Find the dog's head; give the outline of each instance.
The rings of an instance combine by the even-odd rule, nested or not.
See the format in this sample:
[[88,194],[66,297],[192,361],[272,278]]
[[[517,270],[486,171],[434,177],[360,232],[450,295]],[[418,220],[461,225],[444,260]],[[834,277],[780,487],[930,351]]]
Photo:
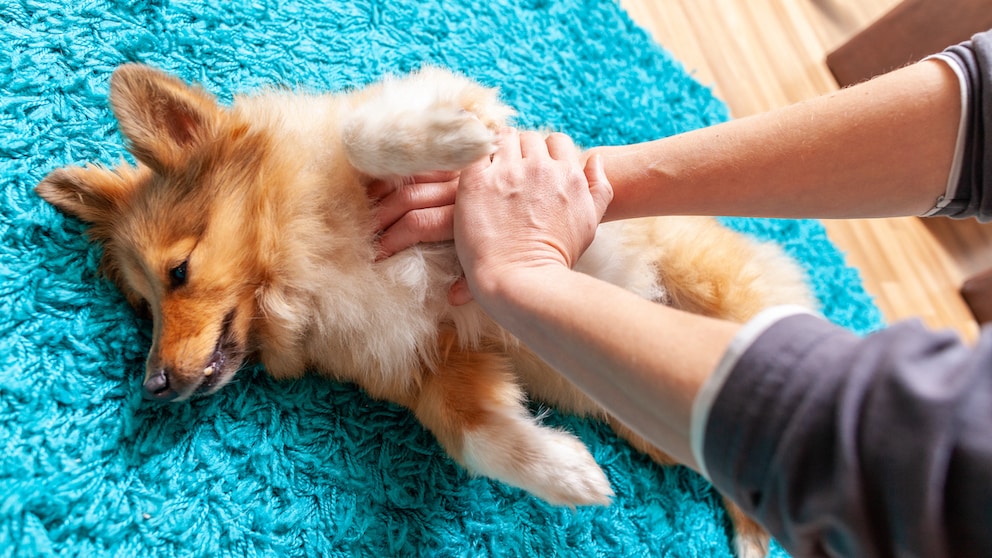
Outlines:
[[259,237],[260,221],[266,219],[265,201],[246,195],[252,182],[279,170],[266,167],[266,140],[229,110],[222,109],[208,93],[146,66],[129,65],[120,67],[111,79],[111,105],[138,165],[123,164],[114,170],[91,166],[63,168],[50,173],[37,187],[38,194],[61,210],[91,224],[89,236],[104,245],[103,269],[136,308],[146,307],[154,321],[153,345],[147,360],[144,390],[149,399],[180,400],[195,394],[212,393],[229,381],[251,351],[253,321],[258,317],[258,292],[265,280],[267,239]]

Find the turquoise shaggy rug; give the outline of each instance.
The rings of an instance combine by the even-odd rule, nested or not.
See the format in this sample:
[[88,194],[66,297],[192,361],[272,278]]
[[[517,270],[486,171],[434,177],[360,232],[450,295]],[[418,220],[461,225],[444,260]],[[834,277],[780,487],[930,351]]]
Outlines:
[[[171,406],[147,404],[140,395],[143,360],[149,344],[149,324],[136,318],[116,290],[98,274],[99,251],[83,238],[84,225],[60,214],[37,198],[31,188],[54,167],[91,161],[114,165],[125,153],[106,101],[109,73],[122,62],[143,61],[199,82],[227,101],[233,92],[277,85],[332,91],[362,85],[383,74],[405,72],[427,63],[445,65],[502,89],[505,100],[519,111],[521,126],[561,129],[585,146],[645,141],[726,120],[725,106],[609,0],[305,0],[226,2],[0,0],[0,395],[0,556],[656,556],[689,557],[730,556],[728,522],[716,494],[704,480],[682,467],[661,469],[617,439],[601,424],[550,412],[545,422],[574,430],[587,442],[618,493],[612,507],[571,509],[553,508],[520,491],[464,473],[406,410],[370,399],[355,388],[314,378],[277,384],[255,369],[212,398]],[[806,265],[828,318],[862,333],[880,326],[879,314],[818,223],[732,219],[730,226],[779,243]]]

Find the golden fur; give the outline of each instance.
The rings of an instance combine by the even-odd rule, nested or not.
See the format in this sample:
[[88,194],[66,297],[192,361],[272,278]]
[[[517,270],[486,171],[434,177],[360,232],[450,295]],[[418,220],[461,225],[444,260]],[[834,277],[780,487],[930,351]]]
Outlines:
[[[149,398],[175,400],[215,392],[230,380],[248,356],[255,356],[276,378],[297,378],[309,369],[334,379],[357,383],[371,395],[408,406],[454,458],[473,471],[519,486],[557,505],[606,504],[612,495],[609,483],[583,444],[571,434],[541,426],[523,405],[528,395],[567,411],[609,420],[619,434],[662,464],[670,459],[621,425],[492,322],[475,304],[452,308],[445,293],[460,271],[451,243],[418,246],[377,262],[372,204],[365,189],[373,179],[395,179],[431,170],[458,169],[496,149],[496,133],[513,112],[498,102],[495,92],[443,70],[431,68],[347,94],[325,95],[273,92],[237,98],[231,107],[222,107],[206,92],[146,66],[126,65],[114,72],[110,101],[138,165],[71,167],[54,171],[36,187],[40,195],[62,210],[92,224],[89,235],[104,246],[103,268],[134,306],[147,308],[155,323],[144,386]],[[799,269],[775,248],[756,244],[706,218],[666,218],[605,225],[576,268],[636,292],[641,296],[711,316],[744,321],[764,307],[781,303],[812,304]],[[762,555],[768,536],[732,506],[740,554]]]

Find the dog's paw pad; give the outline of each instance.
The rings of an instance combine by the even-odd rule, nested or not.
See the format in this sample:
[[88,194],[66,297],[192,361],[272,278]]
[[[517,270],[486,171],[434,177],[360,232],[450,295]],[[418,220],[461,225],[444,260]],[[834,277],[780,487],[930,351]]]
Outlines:
[[350,161],[360,170],[379,177],[408,176],[423,172],[441,170],[459,170],[484,156],[495,152],[498,145],[498,133],[487,126],[473,113],[457,106],[434,106],[422,111],[411,111],[396,115],[357,113],[343,128],[344,145]]
[[424,144],[428,146],[426,155],[438,170],[458,170],[479,159],[496,151],[498,138],[496,132],[485,125],[476,114],[464,109],[452,107],[434,109],[426,116],[429,123],[425,130]]

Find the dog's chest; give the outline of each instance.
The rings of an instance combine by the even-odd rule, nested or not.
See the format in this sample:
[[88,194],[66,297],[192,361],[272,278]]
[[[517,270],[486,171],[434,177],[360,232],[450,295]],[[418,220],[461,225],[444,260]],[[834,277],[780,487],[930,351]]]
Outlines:
[[342,380],[353,381],[369,389],[387,385],[391,387],[407,386],[419,373],[424,364],[436,357],[436,345],[440,324],[451,321],[451,308],[447,302],[447,289],[459,273],[453,246],[414,247],[381,262],[371,263],[361,269],[327,269],[321,289],[313,293],[313,320],[305,343],[309,364],[322,372]]

